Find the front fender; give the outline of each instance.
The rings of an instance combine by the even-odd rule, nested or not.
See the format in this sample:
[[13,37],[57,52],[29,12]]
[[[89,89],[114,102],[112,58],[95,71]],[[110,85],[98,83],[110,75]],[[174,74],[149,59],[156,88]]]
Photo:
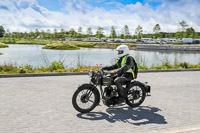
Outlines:
[[91,90],[93,90],[97,93],[98,105],[100,102],[100,95],[99,91],[95,86],[91,84],[85,83],[86,84],[81,84],[78,88],[78,89],[81,88],[88,88],[88,87],[93,89]]

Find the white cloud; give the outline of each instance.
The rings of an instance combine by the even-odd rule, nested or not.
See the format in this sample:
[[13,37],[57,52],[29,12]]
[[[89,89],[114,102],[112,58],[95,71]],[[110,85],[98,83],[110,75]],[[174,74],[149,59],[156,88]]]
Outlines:
[[83,13],[87,12],[92,9],[92,6],[91,6],[82,0],[59,0],[59,1],[63,6],[64,9],[71,13],[79,11],[77,12],[83,12]]
[[53,30],[55,28],[59,29],[63,28],[67,30],[71,28],[75,28],[77,30],[79,26],[82,26],[85,31],[89,27],[93,27],[93,34],[98,26],[102,26],[105,30],[105,33],[109,33],[110,27],[114,25],[119,33],[124,26],[124,25],[128,25],[131,33],[134,33],[136,27],[140,24],[143,28],[143,31],[147,32],[151,32],[155,24],[159,23],[162,31],[171,32],[177,31],[179,21],[185,20],[190,26],[194,28],[198,31],[200,31],[200,12],[198,12],[198,6],[200,3],[198,0],[189,1],[183,0],[177,0],[174,2],[171,0],[163,1],[162,5],[158,6],[156,10],[153,10],[149,4],[145,4],[143,5],[139,2],[132,4],[125,5],[115,2],[106,4],[113,4],[118,8],[107,10],[101,7],[95,7],[89,4],[82,0],[59,0],[64,5],[63,9],[67,10],[68,14],[60,12],[56,12],[50,11],[44,7],[40,6],[36,0],[8,0],[0,0],[0,24],[11,31],[27,31],[34,30],[37,28],[46,30],[49,29]]

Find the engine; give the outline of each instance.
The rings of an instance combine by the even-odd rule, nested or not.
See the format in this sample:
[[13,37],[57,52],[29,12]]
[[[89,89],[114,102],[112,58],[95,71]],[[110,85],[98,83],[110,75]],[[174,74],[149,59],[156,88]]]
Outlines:
[[113,86],[107,86],[109,87],[105,87],[104,90],[104,96],[105,100],[104,98],[104,104],[108,106],[113,105],[113,99],[119,96],[118,95],[118,94],[116,86],[112,87]]

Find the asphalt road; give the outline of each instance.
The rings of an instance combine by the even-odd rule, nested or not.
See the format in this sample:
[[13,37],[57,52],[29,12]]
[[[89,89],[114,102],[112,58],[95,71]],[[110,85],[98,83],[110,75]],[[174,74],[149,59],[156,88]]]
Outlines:
[[97,106],[91,113],[85,114],[81,114],[74,109],[71,102],[72,96],[79,84],[85,83],[89,82],[89,77],[85,75],[73,76],[60,76],[36,77],[0,78],[0,133],[81,133],[128,133],[132,132],[137,133],[156,133],[200,133],[200,71],[191,72],[171,72],[149,73],[140,73],[137,80],[144,82],[148,81],[152,88],[151,97],[147,97],[142,105],[137,108],[131,108],[127,106],[112,108],[108,108],[101,103],[101,106]]

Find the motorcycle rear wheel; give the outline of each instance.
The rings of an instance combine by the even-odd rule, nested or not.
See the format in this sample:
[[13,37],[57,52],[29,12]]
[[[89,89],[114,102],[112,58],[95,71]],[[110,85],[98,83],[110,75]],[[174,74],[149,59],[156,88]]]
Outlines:
[[74,108],[78,111],[82,113],[87,113],[91,111],[97,106],[98,102],[98,96],[97,92],[93,89],[92,88],[91,86],[87,85],[83,86],[80,86],[75,92],[72,98],[72,103]]
[[130,87],[127,91],[126,103],[131,107],[137,107],[141,105],[145,99],[146,95],[145,89],[143,85],[140,83],[132,83]]

